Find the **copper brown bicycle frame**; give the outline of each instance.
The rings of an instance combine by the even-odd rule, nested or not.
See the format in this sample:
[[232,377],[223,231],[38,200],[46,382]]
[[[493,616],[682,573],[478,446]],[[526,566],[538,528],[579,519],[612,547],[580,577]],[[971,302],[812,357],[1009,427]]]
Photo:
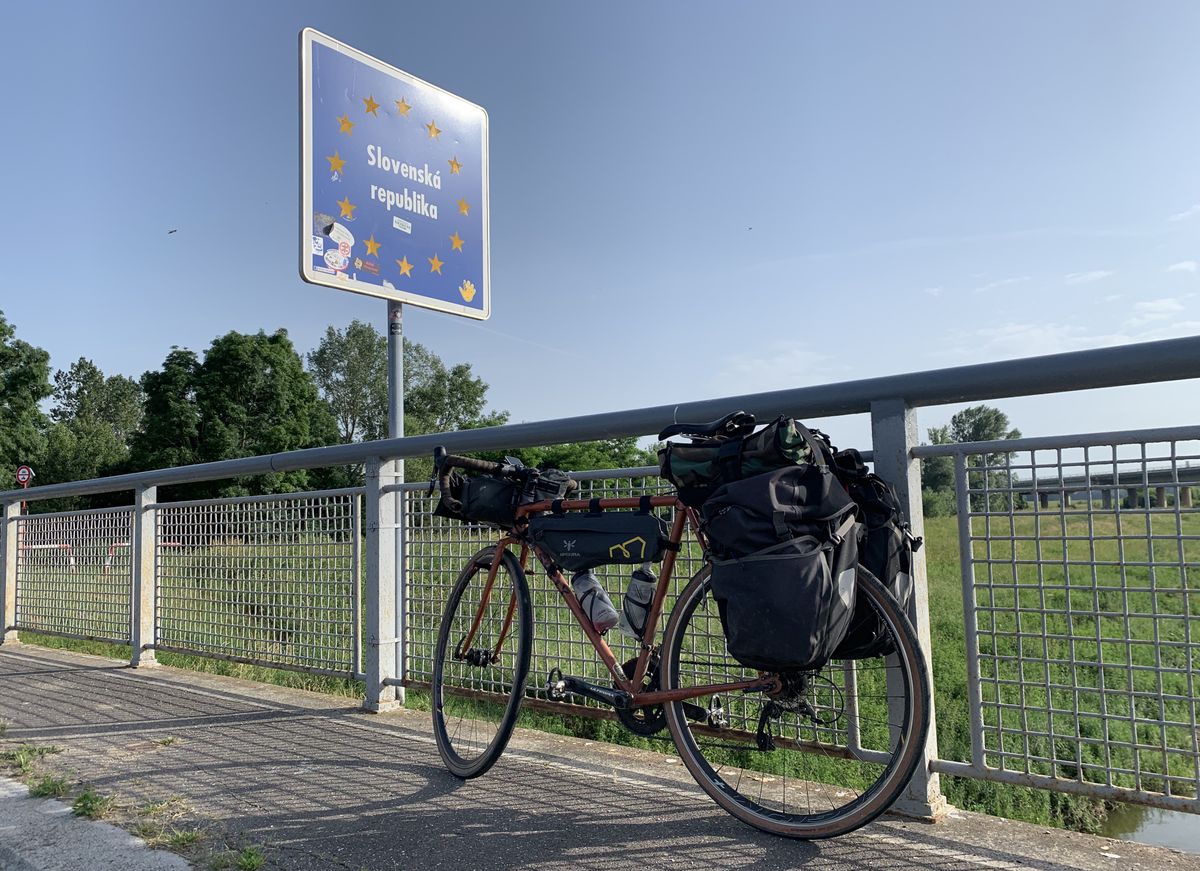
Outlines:
[[[513,546],[520,546],[520,566],[525,572],[531,550],[537,556],[560,595],[610,673],[617,687],[629,695],[630,707],[656,705],[733,691],[763,691],[769,694],[780,691],[780,682],[776,676],[763,674],[755,679],[670,690],[639,691],[645,678],[653,650],[652,645],[642,642],[633,676],[627,677],[604,638],[596,631],[582,609],[571,587],[552,558],[522,536],[529,516],[550,510],[553,503],[547,500],[518,507],[514,530],[499,540],[471,629],[455,650],[455,658],[463,659],[470,648],[488,605],[503,552]],[[675,513],[669,536],[672,546],[665,555],[643,634],[645,638],[654,638],[672,576],[685,524],[689,522],[701,544],[705,544],[695,511],[672,496],[659,496],[650,498],[650,505],[657,508],[672,507]],[[596,500],[558,500],[557,510],[576,511],[600,509],[639,509],[644,503],[640,498],[611,498]],[[510,601],[504,625],[491,655],[492,662],[497,661],[512,624],[516,608],[515,594]]]

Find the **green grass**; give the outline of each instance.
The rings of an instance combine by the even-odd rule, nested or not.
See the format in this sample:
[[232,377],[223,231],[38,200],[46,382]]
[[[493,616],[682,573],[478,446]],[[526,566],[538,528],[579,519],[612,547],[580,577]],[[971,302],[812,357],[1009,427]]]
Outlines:
[[61,748],[53,746],[43,746],[23,744],[15,748],[0,752],[0,760],[22,777],[32,776],[35,762],[44,756],[61,752]]
[[92,820],[101,819],[112,810],[114,801],[112,797],[99,794],[91,787],[87,787],[77,796],[72,805],[72,812],[77,816]]
[[39,780],[29,786],[29,793],[31,797],[40,798],[59,798],[65,796],[69,789],[69,781],[65,778],[46,775]]

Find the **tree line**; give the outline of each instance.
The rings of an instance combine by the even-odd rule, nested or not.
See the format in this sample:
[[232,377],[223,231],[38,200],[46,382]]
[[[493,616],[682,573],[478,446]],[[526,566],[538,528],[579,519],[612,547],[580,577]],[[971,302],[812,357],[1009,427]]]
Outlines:
[[[136,379],[120,374],[108,375],[84,356],[52,375],[49,353],[18,338],[15,327],[0,313],[0,469],[11,476],[20,463],[34,467],[39,485],[382,438],[387,430],[387,340],[372,325],[356,320],[342,330],[329,325],[317,347],[301,357],[284,329],[253,334],[230,332],[214,339],[202,355],[186,348],[172,347],[160,367]],[[426,346],[404,339],[406,434],[423,434],[506,424],[509,412],[487,408],[488,385],[465,363],[449,365]],[[159,499],[202,498],[286,492],[358,485],[363,479],[359,466],[295,471],[161,488]],[[552,465],[572,469],[645,465],[654,457],[629,438],[506,452],[531,465]],[[56,510],[128,502],[128,493],[31,503],[33,510]],[[432,470],[429,459],[406,462],[408,480],[426,479]]]

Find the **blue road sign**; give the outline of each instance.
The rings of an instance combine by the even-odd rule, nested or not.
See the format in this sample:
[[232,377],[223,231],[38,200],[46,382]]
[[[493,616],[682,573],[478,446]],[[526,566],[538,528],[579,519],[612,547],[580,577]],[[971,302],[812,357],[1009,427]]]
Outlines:
[[308,28],[301,32],[302,188],[301,241],[301,275],[304,281],[481,319],[490,315],[488,214],[487,115],[483,108]]

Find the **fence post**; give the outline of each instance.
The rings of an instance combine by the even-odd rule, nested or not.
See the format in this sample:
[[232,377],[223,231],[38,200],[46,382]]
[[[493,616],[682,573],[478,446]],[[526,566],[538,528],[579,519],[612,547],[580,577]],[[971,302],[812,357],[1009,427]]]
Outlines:
[[[901,399],[872,401],[871,412],[875,472],[895,486],[901,506],[907,515],[915,535],[924,537],[920,468],[919,462],[911,454],[912,447],[919,445],[916,412]],[[912,816],[935,819],[945,814],[947,806],[940,789],[939,775],[930,771],[929,763],[938,757],[935,712],[932,695],[929,736],[924,752],[924,763],[918,767],[905,791],[893,808],[897,812]],[[915,554],[912,569],[913,594],[908,615],[914,626],[932,678],[930,622],[925,552],[924,547]]]
[[140,486],[135,489],[135,501],[132,519],[131,544],[132,592],[131,667],[149,667],[157,665],[155,653],[156,593],[156,486]]
[[0,522],[0,542],[2,546],[3,574],[0,578],[0,644],[18,644],[18,633],[16,627],[17,579],[17,569],[19,557],[18,523],[21,512],[21,502],[13,502],[3,506],[2,522]]
[[396,501],[391,494],[383,492],[384,483],[393,480],[395,464],[374,458],[365,463],[366,574],[365,607],[366,621],[365,694],[363,709],[372,712],[380,712],[398,707],[403,701],[402,691],[396,684],[396,630],[397,626],[395,526],[397,522]]

